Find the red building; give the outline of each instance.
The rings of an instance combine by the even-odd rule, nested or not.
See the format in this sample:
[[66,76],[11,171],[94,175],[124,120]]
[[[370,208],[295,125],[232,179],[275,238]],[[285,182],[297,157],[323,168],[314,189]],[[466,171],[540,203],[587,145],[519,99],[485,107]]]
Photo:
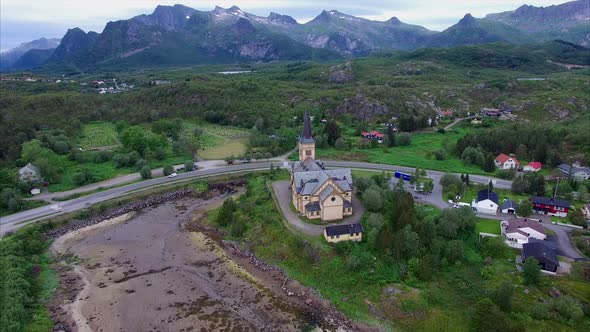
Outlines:
[[377,131],[373,131],[369,132],[362,132],[361,135],[364,138],[370,139],[374,139],[380,142],[383,141],[384,137],[384,134],[382,134]]
[[560,200],[546,197],[533,196],[531,199],[535,213],[548,215],[562,217],[566,217],[569,211],[570,203],[564,200]]

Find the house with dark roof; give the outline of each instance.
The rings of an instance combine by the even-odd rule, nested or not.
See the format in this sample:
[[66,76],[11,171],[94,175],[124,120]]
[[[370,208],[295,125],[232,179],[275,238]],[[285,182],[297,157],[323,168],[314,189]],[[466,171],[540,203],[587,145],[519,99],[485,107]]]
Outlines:
[[495,215],[497,212],[499,206],[498,201],[498,194],[490,189],[480,190],[477,194],[477,198],[473,200],[471,205],[473,210],[477,212],[477,213]]
[[514,214],[516,213],[517,205],[514,201],[510,200],[504,200],[500,208],[502,213],[507,214]]
[[533,207],[533,211],[538,214],[543,214],[552,216],[563,217],[567,217],[571,205],[568,201],[551,198],[550,197],[532,196],[531,200]]
[[565,177],[570,178],[570,177],[575,178],[581,180],[586,180],[590,179],[590,168],[581,166],[578,164],[571,165],[565,164],[559,164],[558,169],[563,173]]
[[544,240],[547,238],[543,225],[537,221],[529,218],[516,218],[509,220],[505,220],[500,223],[501,229],[501,234],[508,246],[515,248],[522,248],[523,244],[531,242],[531,239]]
[[498,169],[505,169],[503,170],[511,169],[515,169],[519,167],[520,163],[516,158],[502,153],[496,157],[494,161],[495,165]]
[[320,219],[324,221],[338,220],[353,214],[352,200],[353,182],[351,170],[346,168],[326,170],[320,161],[315,160],[315,143],[311,131],[310,117],[306,111],[304,118],[304,127],[299,139],[299,161],[294,162],[291,167],[291,192],[293,205],[300,214],[310,219]]
[[325,239],[329,242],[334,243],[345,241],[351,241],[358,242],[362,240],[363,228],[359,222],[354,224],[347,224],[343,225],[329,226],[324,228],[324,235]]
[[539,241],[535,241],[523,245],[521,256],[523,264],[527,259],[534,258],[538,261],[542,271],[551,274],[555,274],[560,264],[555,250],[544,243]]

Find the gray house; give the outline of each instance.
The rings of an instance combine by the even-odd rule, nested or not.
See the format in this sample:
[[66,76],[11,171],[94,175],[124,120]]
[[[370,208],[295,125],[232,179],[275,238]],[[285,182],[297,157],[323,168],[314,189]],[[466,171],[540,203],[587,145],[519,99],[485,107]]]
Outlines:
[[578,164],[571,165],[565,164],[559,164],[558,168],[565,176],[569,178],[570,176],[574,178],[582,180],[586,180],[590,179],[590,167],[583,167]]
[[559,265],[559,261],[557,257],[555,249],[548,246],[544,243],[539,241],[532,242],[523,244],[522,251],[522,262],[524,263],[526,259],[533,258],[537,259],[541,268],[545,272],[556,273]]
[[22,182],[34,182],[41,179],[41,175],[39,169],[35,166],[30,163],[27,164],[27,165],[19,169],[19,180]]

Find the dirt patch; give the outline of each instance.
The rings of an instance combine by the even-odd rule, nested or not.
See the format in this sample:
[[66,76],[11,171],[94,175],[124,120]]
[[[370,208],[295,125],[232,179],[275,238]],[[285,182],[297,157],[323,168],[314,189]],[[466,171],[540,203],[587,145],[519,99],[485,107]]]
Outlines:
[[167,330],[180,331],[214,330],[297,331],[320,326],[334,330],[339,326],[354,326],[328,302],[316,296],[314,292],[287,278],[283,272],[262,262],[236,244],[222,241],[223,235],[219,230],[204,225],[199,221],[209,209],[219,206],[227,196],[228,188],[217,188],[205,195],[180,195],[174,200],[165,200],[157,205],[151,205],[115,216],[104,222],[96,222],[81,228],[72,227],[55,241],[51,251],[62,260],[57,267],[61,282],[61,290],[52,303],[51,310],[58,330],[73,331],[155,331]]

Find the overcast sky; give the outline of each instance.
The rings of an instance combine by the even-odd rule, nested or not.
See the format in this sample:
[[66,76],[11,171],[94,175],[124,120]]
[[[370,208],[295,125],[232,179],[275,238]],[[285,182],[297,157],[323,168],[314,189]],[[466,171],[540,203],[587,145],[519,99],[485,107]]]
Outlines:
[[424,26],[432,30],[443,30],[456,22],[468,12],[477,17],[482,17],[490,13],[512,10],[524,4],[544,6],[566,2],[558,0],[430,0],[314,0],[235,0],[231,1],[219,0],[210,1],[206,0],[100,0],[96,1],[80,0],[0,0],[0,49],[6,50],[14,47],[21,43],[43,37],[62,37],[68,28],[79,27],[83,30],[101,32],[108,21],[127,19],[138,14],[151,13],[157,5],[171,5],[178,3],[200,10],[211,10],[216,5],[226,8],[237,5],[244,11],[257,15],[266,16],[272,11],[292,16],[301,23],[309,21],[324,9],[329,10],[335,9],[348,14],[378,20],[386,20],[394,16],[405,22]]

